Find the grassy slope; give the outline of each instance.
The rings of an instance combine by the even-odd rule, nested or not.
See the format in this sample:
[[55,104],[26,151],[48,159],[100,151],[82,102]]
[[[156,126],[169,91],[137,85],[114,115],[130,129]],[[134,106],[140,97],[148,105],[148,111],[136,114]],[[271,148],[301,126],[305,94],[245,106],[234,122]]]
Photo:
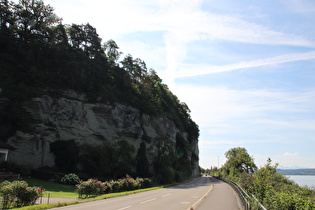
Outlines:
[[41,187],[44,188],[46,190],[43,195],[46,197],[48,196],[48,193],[50,193],[50,197],[72,198],[76,199],[77,197],[78,199],[78,195],[75,191],[75,186],[61,184],[55,183],[50,182],[38,179],[31,178],[26,180],[30,187],[31,186]]

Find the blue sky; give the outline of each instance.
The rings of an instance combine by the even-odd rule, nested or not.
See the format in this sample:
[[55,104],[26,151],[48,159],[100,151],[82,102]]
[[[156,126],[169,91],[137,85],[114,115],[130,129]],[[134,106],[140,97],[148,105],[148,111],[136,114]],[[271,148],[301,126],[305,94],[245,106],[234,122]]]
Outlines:
[[190,106],[192,119],[199,125],[200,131],[199,146],[201,167],[206,168],[225,164],[224,152],[234,147],[245,147],[258,166],[264,166],[268,157],[283,167],[315,167],[315,29],[314,25],[315,13],[315,0],[267,0],[263,1],[235,0],[132,0],[99,1],[95,0],[46,0],[45,3],[53,6],[57,15],[63,18],[63,23],[89,23],[95,27],[104,42],[111,39],[116,41],[124,55],[130,54],[145,61],[148,67],[155,69],[174,94]]

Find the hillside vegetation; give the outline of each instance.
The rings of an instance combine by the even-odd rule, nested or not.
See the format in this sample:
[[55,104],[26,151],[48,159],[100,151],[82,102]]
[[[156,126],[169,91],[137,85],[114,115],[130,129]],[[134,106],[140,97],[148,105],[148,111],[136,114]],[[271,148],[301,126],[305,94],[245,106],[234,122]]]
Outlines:
[[0,50],[0,82],[1,96],[9,99],[10,105],[7,110],[1,112],[1,127],[0,138],[4,139],[12,134],[15,128],[24,122],[19,116],[18,103],[41,94],[44,89],[57,90],[71,89],[80,92],[86,93],[91,101],[98,99],[113,102],[118,102],[130,105],[148,114],[167,116],[181,129],[189,133],[190,139],[199,137],[199,127],[191,120],[189,107],[177,98],[162,81],[153,69],[148,69],[145,62],[128,54],[119,63],[118,60],[122,54],[114,40],[103,43],[95,28],[88,23],[80,25],[75,24],[69,25],[64,25],[59,17],[55,14],[53,9],[50,5],[46,5],[41,1],[21,0],[19,4],[8,1],[1,1]]
[[[22,107],[23,102],[45,94],[57,97],[65,90],[70,89],[86,95],[90,103],[120,103],[137,108],[140,112],[155,116],[162,115],[173,121],[179,130],[188,134],[188,142],[179,134],[176,138],[175,152],[170,152],[162,149],[153,162],[155,168],[160,168],[163,175],[163,166],[167,165],[167,170],[183,170],[187,177],[198,160],[198,154],[192,153],[189,149],[189,143],[197,142],[199,134],[198,125],[191,119],[189,107],[177,98],[162,81],[155,70],[148,68],[144,61],[129,54],[124,57],[114,40],[103,42],[95,28],[89,24],[76,24],[66,25],[62,23],[62,19],[55,14],[52,7],[39,0],[20,0],[18,4],[11,1],[5,0],[0,2],[0,97],[0,140],[4,141],[15,134],[17,130],[28,133],[32,131],[29,114]],[[133,148],[122,140],[113,144],[104,144],[104,147],[88,149],[82,153],[90,158],[84,158],[81,163],[87,172],[94,173],[97,177],[102,172],[115,176],[126,171],[131,167],[138,167],[138,171],[144,174],[148,173],[143,166],[147,164],[145,158],[145,152],[140,149],[137,154],[139,165],[130,162],[134,157],[137,151],[133,149],[126,152],[119,152],[121,148]],[[67,142],[66,146],[58,142],[52,145],[51,150],[56,156],[56,164],[59,169],[72,169],[78,161],[78,153],[75,146],[71,146],[71,141]],[[93,158],[100,152],[109,148],[116,148],[100,157]],[[125,165],[114,160],[118,160],[116,154],[126,157]],[[161,139],[154,144],[163,149],[167,146]],[[59,153],[66,154],[70,157],[66,158]],[[112,153],[111,159],[106,157]],[[189,153],[192,158],[187,158]],[[139,163],[141,159],[145,163]]]
[[[265,208],[269,210],[286,210],[315,209],[315,191],[307,187],[301,187],[290,180],[285,176],[283,174],[277,173],[277,168],[278,164],[272,165],[269,157],[266,164],[266,165],[258,169],[254,162],[253,158],[248,154],[246,149],[238,147],[239,148],[233,148],[225,153],[227,160],[223,167],[219,169],[215,168],[213,172],[214,174],[226,179],[231,180],[237,183],[249,194],[251,199],[253,194]],[[250,200],[251,204],[251,209],[261,209],[254,200]]]

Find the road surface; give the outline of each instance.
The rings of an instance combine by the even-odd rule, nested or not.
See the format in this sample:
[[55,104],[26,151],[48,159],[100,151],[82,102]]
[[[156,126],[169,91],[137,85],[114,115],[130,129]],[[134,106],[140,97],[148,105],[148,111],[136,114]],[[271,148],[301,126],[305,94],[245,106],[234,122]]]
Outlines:
[[183,184],[171,187],[136,194],[120,197],[85,203],[68,206],[65,207],[55,208],[57,210],[85,210],[89,209],[98,210],[158,210],[164,209],[171,210],[185,210],[189,209],[193,206],[201,201],[211,190],[212,185],[211,181],[209,177],[198,177],[190,182]]
[[242,209],[242,207],[241,202],[239,197],[232,187],[228,184],[220,180],[219,180],[212,177],[210,178],[213,183],[213,187],[209,195],[198,205],[197,210],[238,210]]

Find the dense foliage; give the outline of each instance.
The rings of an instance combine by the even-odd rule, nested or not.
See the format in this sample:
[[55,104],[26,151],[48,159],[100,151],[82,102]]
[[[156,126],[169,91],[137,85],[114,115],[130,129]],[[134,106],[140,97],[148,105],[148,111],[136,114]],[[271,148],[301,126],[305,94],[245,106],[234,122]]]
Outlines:
[[88,197],[92,195],[97,195],[102,194],[106,191],[107,187],[105,184],[100,181],[99,181],[96,179],[90,179],[88,180],[76,185],[78,194],[80,198],[84,197]]
[[245,148],[237,147],[239,148],[233,148],[226,152],[225,155],[227,159],[227,160],[223,167],[222,166],[222,171],[225,175],[234,176],[244,172],[247,173],[252,173],[257,170],[257,166],[256,166],[252,157],[250,157]]
[[18,4],[6,0],[2,0],[0,4],[0,55],[0,98],[10,99],[5,109],[0,109],[0,139],[6,139],[17,129],[27,129],[27,114],[19,107],[20,102],[42,94],[44,90],[50,90],[52,94],[57,94],[59,90],[70,89],[87,94],[91,101],[98,99],[111,102],[118,102],[131,105],[146,113],[157,115],[165,115],[175,123],[177,127],[188,132],[190,141],[198,138],[199,132],[198,126],[190,118],[189,109],[185,103],[180,102],[162,81],[153,69],[148,69],[145,62],[138,58],[134,58],[130,55],[125,56],[118,64],[118,60],[122,53],[118,51],[119,47],[113,40],[103,43],[95,28],[88,23],[80,25],[75,24],[69,25],[64,25],[59,17],[55,15],[52,7],[39,0],[21,0]]
[[[123,139],[116,142],[105,141],[103,146],[98,146],[84,145],[80,146],[74,145],[73,141],[58,141],[51,143],[52,152],[56,155],[56,167],[53,171],[68,172],[76,172],[85,177],[97,177],[100,179],[110,179],[120,177],[126,174],[131,174],[140,177],[154,177],[156,181],[163,184],[167,183],[171,183],[175,181],[181,181],[191,176],[192,171],[195,167],[198,160],[193,152],[188,149],[188,144],[180,143],[180,135],[177,135],[177,144],[173,143],[167,136],[154,139],[153,147],[147,148],[146,143],[142,141],[139,148],[136,152],[134,145]],[[75,151],[80,151],[80,155],[70,150],[72,145]],[[149,157],[152,157],[152,166],[149,162]],[[79,165],[81,166],[81,170],[76,167]],[[72,166],[67,168],[71,162]],[[187,156],[191,155],[191,159]],[[64,158],[64,162],[60,161]]]
[[61,183],[69,185],[75,185],[80,183],[81,181],[79,177],[75,174],[73,173],[69,173],[71,174],[67,174],[61,179]]
[[[239,156],[241,150],[244,157],[248,157],[244,160],[250,160],[246,165],[254,166],[253,159],[249,156],[244,148],[233,148],[225,154],[229,154],[227,162],[219,171],[220,176],[238,183],[250,196],[254,195],[258,199],[261,204],[269,210],[284,210],[291,209],[289,210],[308,209],[315,209],[315,191],[307,187],[301,187],[296,184],[283,175],[284,174],[277,173],[277,164],[271,166],[271,159],[268,160],[266,165],[258,170],[257,168],[253,171],[247,171],[247,167],[242,166],[242,164],[227,164],[232,160]],[[255,203],[252,199],[252,209],[260,209]],[[232,151],[239,151],[236,153],[230,152]],[[231,173],[227,173],[228,170]]]
[[78,161],[79,155],[79,149],[74,140],[70,140],[66,141],[59,140],[50,144],[50,148],[51,152],[55,155],[55,165],[62,171],[72,171],[76,169],[76,165]]
[[105,141],[102,147],[93,146],[85,145],[81,148],[82,154],[80,157],[79,161],[82,166],[84,171],[86,172],[88,176],[112,178],[116,179],[116,178],[128,173],[132,173],[132,171],[135,167],[135,147],[126,140],[120,140],[112,143],[107,141]]
[[42,194],[43,189],[35,187],[29,187],[26,181],[15,181],[11,182],[7,181],[5,181],[0,184],[0,195],[2,198],[2,209],[7,209],[11,207],[19,207],[26,206],[34,204],[39,197],[43,195]]

